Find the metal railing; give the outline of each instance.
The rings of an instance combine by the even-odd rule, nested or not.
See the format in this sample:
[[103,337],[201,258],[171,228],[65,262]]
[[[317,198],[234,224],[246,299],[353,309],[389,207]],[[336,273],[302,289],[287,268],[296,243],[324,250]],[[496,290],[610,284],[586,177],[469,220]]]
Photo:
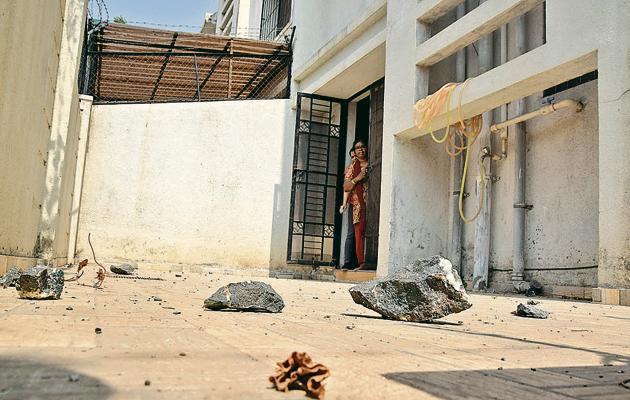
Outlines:
[[88,52],[82,84],[82,93],[93,96],[95,103],[150,102],[202,101],[221,100],[289,98],[289,72],[291,57],[284,55],[270,56],[256,55],[232,55],[200,53],[129,52],[125,53],[113,52]]

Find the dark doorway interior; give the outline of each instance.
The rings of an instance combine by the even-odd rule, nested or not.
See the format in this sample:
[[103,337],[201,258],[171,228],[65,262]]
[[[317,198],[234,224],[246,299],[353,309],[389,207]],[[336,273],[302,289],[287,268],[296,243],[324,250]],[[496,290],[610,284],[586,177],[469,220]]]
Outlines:
[[360,140],[366,144],[369,149],[370,129],[370,106],[371,108],[370,96],[368,96],[357,102],[356,112],[355,133],[355,141]]

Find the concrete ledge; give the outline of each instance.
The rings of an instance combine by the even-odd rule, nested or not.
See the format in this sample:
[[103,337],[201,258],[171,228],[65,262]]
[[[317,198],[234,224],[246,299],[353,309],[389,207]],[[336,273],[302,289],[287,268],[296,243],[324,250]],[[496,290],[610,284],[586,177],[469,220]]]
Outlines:
[[350,24],[345,27],[339,32],[329,41],[312,55],[308,61],[296,68],[293,74],[295,80],[298,82],[302,81],[318,68],[328,61],[336,54],[353,41],[368,29],[375,23],[386,15],[386,0],[379,0],[373,7],[368,9]]
[[598,302],[603,304],[612,305],[617,305],[630,306],[630,289],[621,289],[599,288],[593,288],[593,302]]
[[[434,36],[419,45],[416,50],[416,64],[423,67],[429,67],[444,59],[452,54],[496,30],[514,18],[523,14],[542,3],[542,0],[488,0]],[[425,0],[419,4],[425,4]]]
[[[29,268],[38,264],[46,264],[46,261],[37,258],[31,257],[27,257],[4,255],[0,255],[0,275],[4,274],[7,270],[14,266],[18,267],[22,270],[26,270]],[[58,267],[66,264],[67,258],[65,257],[60,257],[53,259],[52,264],[53,266]]]
[[417,19],[418,20],[423,23],[430,24],[466,0],[421,0],[417,5],[415,14]]
[[[462,98],[462,113],[464,120],[510,102],[533,94],[555,85],[597,69],[597,53],[595,49],[587,52],[567,49],[560,45],[546,44],[470,80]],[[451,97],[451,117],[445,110],[433,119],[432,124],[434,131],[446,127],[449,122],[454,123],[458,113],[459,89]],[[395,136],[404,139],[413,139],[429,133],[428,128],[418,129],[414,127],[409,127]],[[410,104],[409,113],[413,112]]]
[[550,292],[545,291],[545,295],[567,299],[592,300],[592,293],[593,289],[589,287],[571,286],[552,286],[549,291]]
[[357,271],[339,270],[335,270],[335,277],[338,282],[363,282],[372,280],[376,278],[376,271]]

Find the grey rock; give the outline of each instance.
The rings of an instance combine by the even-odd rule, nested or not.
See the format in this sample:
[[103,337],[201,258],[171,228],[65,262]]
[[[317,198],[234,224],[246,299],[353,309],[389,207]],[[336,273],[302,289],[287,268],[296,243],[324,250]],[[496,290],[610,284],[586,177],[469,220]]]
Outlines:
[[126,263],[123,264],[115,265],[111,265],[110,267],[110,271],[116,274],[123,275],[134,275],[137,268],[138,267],[133,265]]
[[351,296],[355,302],[377,312],[387,319],[416,322],[423,322],[441,318],[452,313],[456,313],[466,310],[472,306],[469,298],[456,271],[452,269],[452,265],[450,261],[440,256],[433,256],[417,260],[412,264],[402,268],[387,276],[349,288]]
[[21,274],[16,284],[16,288],[20,298],[41,300],[46,299],[59,299],[63,290],[64,284],[64,274],[63,270],[56,268],[50,268],[46,266],[38,265]]
[[550,313],[540,308],[533,305],[527,305],[520,303],[517,308],[515,315],[523,317],[531,318],[546,319]]
[[280,295],[269,285],[265,283],[256,281],[244,281],[246,282],[231,283],[219,289],[211,296],[204,301],[204,308],[211,310],[218,310],[227,308],[231,308],[243,311],[263,311],[276,313],[281,311],[284,307],[284,302]]
[[19,268],[14,266],[9,269],[0,279],[0,285],[4,288],[11,287],[15,286],[22,272]]

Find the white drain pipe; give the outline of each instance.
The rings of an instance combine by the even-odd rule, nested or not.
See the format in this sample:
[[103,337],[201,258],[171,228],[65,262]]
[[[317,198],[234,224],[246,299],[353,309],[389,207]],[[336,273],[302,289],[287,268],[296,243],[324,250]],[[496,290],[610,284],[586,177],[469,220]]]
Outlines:
[[[483,206],[479,215],[475,222],[474,262],[473,269],[473,290],[485,290],[488,285],[488,275],[490,250],[491,194],[491,159],[488,159],[487,177],[482,181],[477,181],[476,191],[479,196],[481,192],[482,185],[484,185],[484,191]],[[485,73],[493,68],[493,35],[491,33],[479,40],[479,75]],[[491,110],[483,113],[483,126],[475,147],[475,153],[484,154],[488,154],[491,144],[491,136],[489,128],[492,123],[493,111]],[[480,4],[486,2],[482,0]]]
[[[450,168],[450,183],[449,187],[450,203],[449,208],[450,212],[449,229],[449,258],[456,270],[463,276],[462,263],[462,248],[461,244],[462,236],[462,221],[459,212],[458,205],[459,193],[462,176],[462,155],[450,158],[451,163]],[[459,50],[456,54],[456,82],[464,82],[466,78],[466,48]],[[465,1],[457,7],[457,19],[461,18],[465,15],[466,9]]]

